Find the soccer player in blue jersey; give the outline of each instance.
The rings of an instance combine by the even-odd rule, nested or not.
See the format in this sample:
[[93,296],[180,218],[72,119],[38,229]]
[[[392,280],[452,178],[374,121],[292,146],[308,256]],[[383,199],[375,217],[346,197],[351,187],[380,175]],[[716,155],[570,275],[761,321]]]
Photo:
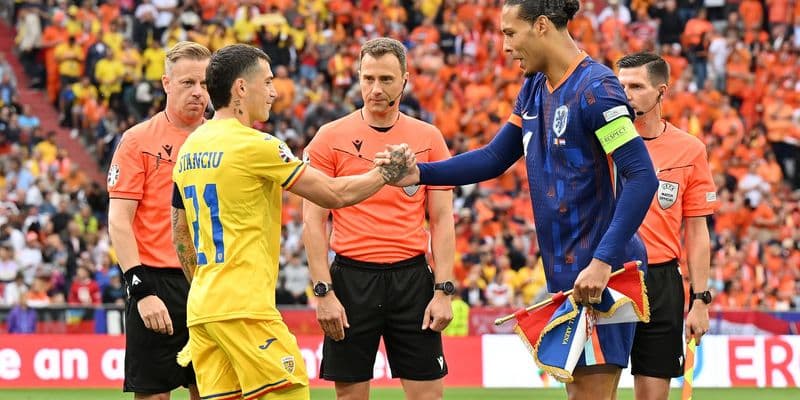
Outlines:
[[[647,260],[643,244],[635,234],[647,211],[658,184],[649,155],[633,124],[634,113],[618,80],[610,69],[595,62],[578,48],[565,27],[580,7],[577,0],[506,0],[501,15],[501,28],[504,35],[504,49],[519,61],[526,78],[511,116],[492,141],[484,147],[441,162],[419,163],[410,176],[397,184],[464,185],[498,177],[520,157],[525,157],[538,237],[550,293],[574,288],[575,300],[585,304],[598,303],[612,271],[628,260]],[[627,366],[636,324],[596,325],[602,351],[583,355],[566,389],[570,399],[614,399],[621,369]]]

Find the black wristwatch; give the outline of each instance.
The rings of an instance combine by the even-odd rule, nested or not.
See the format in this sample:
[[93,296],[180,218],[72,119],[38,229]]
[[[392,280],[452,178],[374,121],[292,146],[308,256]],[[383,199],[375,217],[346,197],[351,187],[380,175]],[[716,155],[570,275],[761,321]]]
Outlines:
[[313,288],[313,292],[316,297],[322,297],[326,296],[329,292],[333,290],[332,284],[323,281],[319,281],[314,284]]
[[455,294],[456,290],[455,285],[452,281],[444,281],[446,282],[439,283],[435,283],[434,288],[434,290],[441,290],[447,295],[451,295]]
[[710,292],[711,291],[702,291],[704,292],[697,293],[693,293],[691,296],[691,301],[700,300],[705,304],[707,305],[711,303],[712,301],[712,296]]

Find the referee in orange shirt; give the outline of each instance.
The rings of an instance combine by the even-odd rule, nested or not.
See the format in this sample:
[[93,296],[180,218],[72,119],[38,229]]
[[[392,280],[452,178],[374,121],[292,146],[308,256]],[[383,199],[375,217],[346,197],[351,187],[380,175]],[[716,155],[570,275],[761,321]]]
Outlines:
[[189,387],[191,400],[199,399],[194,371],[191,366],[185,368],[178,365],[175,358],[189,338],[186,314],[186,303],[190,285],[182,270],[171,239],[170,207],[173,183],[172,172],[180,148],[191,132],[204,122],[204,115],[208,101],[205,76],[211,53],[207,48],[197,43],[184,41],[178,43],[167,52],[162,83],[167,96],[165,110],[127,130],[115,152],[108,172],[109,212],[109,233],[123,272],[128,294],[126,305],[126,340],[124,392],[133,392],[135,400],[156,400],[169,399],[171,391],[182,386]]
[[707,288],[710,258],[710,237],[706,218],[718,207],[715,187],[707,160],[705,146],[699,139],[675,127],[661,117],[661,103],[668,87],[669,66],[660,56],[650,53],[638,53],[623,57],[617,63],[619,79],[636,114],[635,125],[639,134],[644,140],[653,162],[659,182],[659,187],[639,231],[648,252],[648,270],[645,278],[651,309],[651,320],[649,324],[638,323],[631,358],[631,371],[634,376],[635,399],[640,400],[667,400],[669,393],[670,378],[682,376],[683,362],[683,343],[684,287],[678,263],[682,252],[680,232],[683,225],[685,249],[692,293],[685,325],[687,342],[693,335],[699,345],[701,337],[709,330],[708,305],[712,300]]
[[[317,318],[325,334],[320,377],[335,382],[337,399],[367,399],[379,342],[383,337],[393,377],[400,377],[408,400],[441,399],[443,391],[442,379],[448,372],[442,347],[441,332],[452,319],[451,296],[456,291],[452,279],[455,241],[451,187],[413,185],[401,188],[386,186],[365,202],[333,211],[333,228],[329,239],[326,222],[331,211],[304,200],[304,240],[315,295],[318,299]],[[387,37],[367,41],[362,47],[359,74],[364,107],[322,127],[307,147],[304,156],[312,166],[334,177],[360,174],[374,168],[373,157],[389,143],[407,143],[419,161],[437,161],[451,157],[441,133],[435,126],[404,115],[399,109],[399,102],[407,81],[405,49],[399,41]],[[431,272],[426,258],[429,242],[435,264],[435,273]],[[328,259],[329,243],[336,256],[329,268]],[[430,234],[425,228],[426,211],[429,216]]]

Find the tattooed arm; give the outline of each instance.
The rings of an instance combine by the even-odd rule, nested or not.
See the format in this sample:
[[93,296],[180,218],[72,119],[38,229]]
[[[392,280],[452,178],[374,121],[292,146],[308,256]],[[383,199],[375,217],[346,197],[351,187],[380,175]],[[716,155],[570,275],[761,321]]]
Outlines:
[[382,188],[387,182],[395,182],[402,178],[415,163],[415,156],[406,145],[388,146],[386,164],[360,175],[333,177],[328,176],[308,165],[307,169],[288,190],[314,203],[323,208],[333,209],[345,207],[358,203],[372,195]]
[[172,207],[172,218],[173,244],[175,248],[183,271],[188,281],[191,283],[196,266],[197,257],[193,242],[189,231],[189,227],[186,219],[185,210]]

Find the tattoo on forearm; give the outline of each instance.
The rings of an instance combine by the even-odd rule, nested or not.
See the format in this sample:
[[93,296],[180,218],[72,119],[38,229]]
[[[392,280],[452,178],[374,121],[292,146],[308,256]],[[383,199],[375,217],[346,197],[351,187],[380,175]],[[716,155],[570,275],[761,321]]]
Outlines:
[[408,170],[406,163],[404,151],[400,150],[395,150],[390,153],[390,164],[384,165],[380,167],[380,171],[385,181],[391,183],[399,181],[403,177],[405,176]]
[[191,249],[187,249],[186,244],[182,243],[178,243],[176,249],[180,263],[181,263],[181,267],[187,280],[191,283],[196,265],[196,255],[192,244]]
[[172,223],[174,239],[176,244],[176,252],[178,256],[181,267],[187,280],[191,283],[196,266],[197,257],[195,249],[185,220],[181,221],[181,214],[179,210],[173,208],[172,213]]

